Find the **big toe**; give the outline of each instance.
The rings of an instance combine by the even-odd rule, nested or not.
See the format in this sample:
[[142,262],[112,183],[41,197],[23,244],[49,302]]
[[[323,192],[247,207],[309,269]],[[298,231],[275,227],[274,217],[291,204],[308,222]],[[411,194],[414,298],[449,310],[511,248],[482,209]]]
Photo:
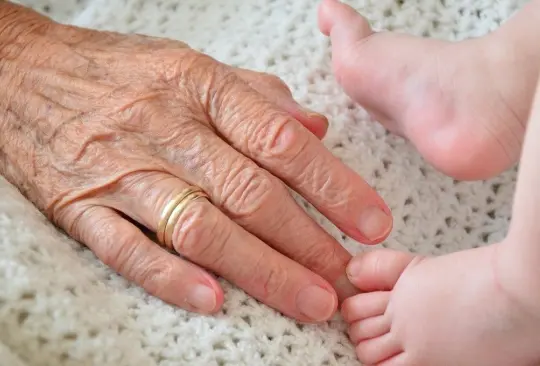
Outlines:
[[347,274],[351,283],[364,292],[392,290],[394,286],[403,272],[415,257],[410,254],[402,252],[390,250],[378,250],[376,251],[370,251],[359,254],[352,259],[347,268]]
[[366,37],[373,33],[367,20],[363,17],[351,7],[342,3],[338,0],[323,0],[319,8],[319,28],[323,34],[330,36],[334,45],[341,45],[357,41]]

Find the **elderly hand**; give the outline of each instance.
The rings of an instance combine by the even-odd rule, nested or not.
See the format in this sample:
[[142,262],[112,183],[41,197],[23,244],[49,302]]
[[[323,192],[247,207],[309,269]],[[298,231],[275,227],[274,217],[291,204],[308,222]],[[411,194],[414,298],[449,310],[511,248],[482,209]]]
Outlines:
[[[0,66],[2,82],[0,102],[0,171],[58,226],[91,249],[106,264],[153,295],[188,310],[209,314],[220,309],[224,295],[217,281],[202,268],[222,276],[266,304],[303,322],[326,321],[336,311],[338,295],[351,295],[352,288],[345,278],[345,267],[351,256],[304,212],[288,193],[287,185],[306,198],[345,233],[364,243],[378,243],[388,235],[392,221],[387,206],[368,184],[325,149],[315,135],[324,136],[326,119],[305,111],[294,102],[287,87],[274,76],[232,68],[175,41],[94,31],[57,24],[27,9],[5,2],[0,2]],[[192,184],[207,192],[209,199],[190,201],[173,226],[171,251],[148,239],[141,227],[156,233],[165,206]]]

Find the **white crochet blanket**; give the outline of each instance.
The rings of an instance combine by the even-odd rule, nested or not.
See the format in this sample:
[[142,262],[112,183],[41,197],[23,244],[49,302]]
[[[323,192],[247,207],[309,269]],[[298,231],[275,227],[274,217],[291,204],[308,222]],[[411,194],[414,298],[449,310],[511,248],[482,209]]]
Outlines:
[[[327,325],[301,326],[255,301],[236,288],[225,283],[226,301],[223,312],[213,317],[193,315],[164,304],[124,280],[101,264],[91,253],[59,232],[11,186],[0,177],[0,366],[33,366],[96,365],[100,366],[245,365],[251,366],[356,365],[354,351],[343,332],[345,326],[338,317]],[[331,74],[329,43],[316,29],[316,0],[26,0],[22,2],[51,15],[58,20],[84,26],[127,32],[136,32],[181,39],[227,63],[278,74],[291,86],[297,99],[306,105],[329,116],[332,124],[326,143],[333,152],[365,177],[386,199],[395,214],[395,230],[384,246],[428,254],[440,254],[493,242],[503,237],[508,223],[515,178],[514,171],[487,182],[458,183],[439,174],[427,166],[407,142],[387,134],[343,94]],[[376,27],[453,40],[484,34],[497,27],[520,6],[520,0],[350,0],[351,4],[368,16]],[[324,221],[325,227],[351,250],[358,251],[360,247]]]

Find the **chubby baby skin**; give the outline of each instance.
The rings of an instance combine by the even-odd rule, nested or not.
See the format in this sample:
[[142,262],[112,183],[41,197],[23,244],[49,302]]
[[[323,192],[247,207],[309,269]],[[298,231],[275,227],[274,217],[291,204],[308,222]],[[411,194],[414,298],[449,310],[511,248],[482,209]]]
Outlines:
[[537,36],[540,31],[540,0],[532,0],[517,14],[496,31],[484,37],[457,42],[428,39],[390,32],[373,32],[367,20],[350,7],[335,0],[324,0],[319,7],[319,29],[331,39],[333,68],[336,78],[348,95],[368,111],[389,130],[408,139],[429,163],[442,172],[459,180],[473,180],[490,178],[504,171],[516,163],[520,154],[526,124],[539,72],[540,58]]
[[[341,310],[360,361],[366,365],[391,366],[540,366],[540,230],[534,218],[540,214],[540,167],[537,162],[540,155],[540,96],[538,47],[531,43],[534,28],[540,27],[540,1],[533,1],[498,31],[483,38],[457,43],[421,39],[389,33],[373,33],[365,20],[351,8],[334,0],[324,0],[320,9],[320,29],[332,39],[334,66],[337,78],[349,95],[366,108],[388,128],[408,138],[428,160],[443,172],[460,179],[482,179],[498,174],[520,160],[520,168],[510,229],[505,239],[495,244],[438,257],[423,257],[390,250],[367,251],[356,256],[347,267],[348,278],[362,292],[343,301]],[[391,58],[393,52],[398,52],[401,58]],[[441,68],[440,60],[446,60],[445,68]]]

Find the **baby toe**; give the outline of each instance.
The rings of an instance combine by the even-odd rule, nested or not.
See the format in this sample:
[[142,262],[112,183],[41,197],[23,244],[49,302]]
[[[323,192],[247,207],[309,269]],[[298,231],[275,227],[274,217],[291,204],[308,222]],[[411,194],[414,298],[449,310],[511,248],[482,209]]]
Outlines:
[[386,333],[381,336],[360,342],[356,347],[356,353],[358,358],[363,364],[372,365],[376,365],[397,355],[403,351],[402,347],[392,333]]
[[357,344],[360,342],[370,339],[382,336],[390,331],[391,323],[389,317],[384,315],[379,315],[379,316],[368,318],[364,320],[353,323],[349,328],[349,335],[350,339],[353,344]]
[[402,366],[415,365],[410,360],[407,353],[405,352],[401,352],[396,355],[378,364],[377,366]]
[[370,293],[360,294],[349,298],[344,301],[341,308],[341,313],[346,322],[350,323],[355,322],[369,318],[379,316],[384,314],[388,305],[390,297],[390,292],[374,292]]

